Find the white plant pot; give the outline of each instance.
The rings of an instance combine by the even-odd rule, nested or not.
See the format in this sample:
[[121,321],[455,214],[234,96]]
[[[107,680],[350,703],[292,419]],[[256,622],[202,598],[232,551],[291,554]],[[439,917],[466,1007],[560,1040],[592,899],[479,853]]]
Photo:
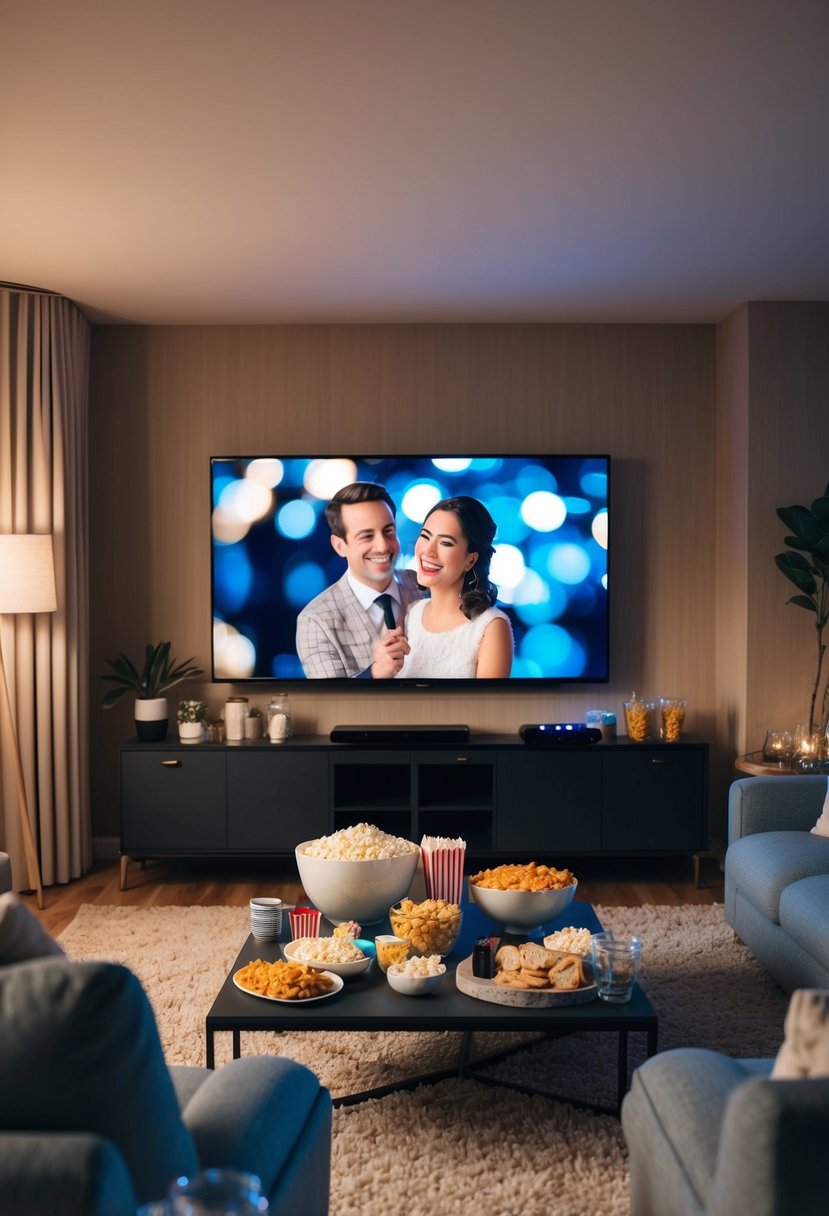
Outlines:
[[183,742],[202,742],[205,730],[205,724],[201,721],[195,722],[182,722],[178,723],[179,738]]
[[136,699],[134,706],[134,712],[136,731],[139,740],[146,742],[159,742],[166,739],[168,728],[168,716],[167,699],[163,697],[151,699]]

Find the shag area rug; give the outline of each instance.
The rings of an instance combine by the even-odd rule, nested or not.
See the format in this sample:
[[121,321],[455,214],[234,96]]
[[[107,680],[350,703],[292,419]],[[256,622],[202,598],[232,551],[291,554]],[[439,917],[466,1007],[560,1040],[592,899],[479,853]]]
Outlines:
[[[480,1213],[484,1216],[628,1216],[629,1202],[626,1149],[619,1122],[550,1097],[524,1094],[469,1078],[452,1078],[334,1111],[331,1216],[382,1216],[402,1206],[410,1216]],[[743,1057],[772,1056],[780,1044],[788,998],[725,925],[722,906],[596,908],[604,927],[643,937],[640,978],[659,1016],[659,1049],[699,1045]],[[140,909],[83,905],[59,939],[72,959],[102,958],[125,963],[139,976],[153,1004],[168,1064],[204,1064],[204,1018],[248,932],[247,907],[163,907]],[[286,1055],[311,1067],[335,1097],[451,1066],[458,1058],[461,1036],[450,1033],[268,1033],[242,1034],[242,1053]],[[475,1059],[520,1042],[523,1050],[481,1069],[486,1075],[584,1101],[610,1105],[615,1097],[617,1035],[587,1033],[540,1041],[537,1036],[492,1034],[474,1036]],[[644,1059],[644,1036],[629,1036],[631,1068]],[[216,1035],[216,1066],[230,1058],[230,1035]]]

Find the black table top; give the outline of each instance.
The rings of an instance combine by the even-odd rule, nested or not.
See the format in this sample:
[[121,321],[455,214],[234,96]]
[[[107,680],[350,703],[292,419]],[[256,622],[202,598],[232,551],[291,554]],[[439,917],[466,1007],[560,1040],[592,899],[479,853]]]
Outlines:
[[[293,1004],[276,1002],[240,991],[231,978],[240,967],[257,958],[271,962],[283,957],[279,942],[264,943],[248,936],[205,1021],[208,1036],[217,1031],[297,1030],[439,1030],[443,1031],[508,1030],[654,1030],[657,1016],[641,986],[635,983],[631,1001],[618,1005],[597,999],[586,1004],[540,1008],[526,1008],[494,1004],[471,997],[457,990],[454,973],[459,962],[471,954],[475,938],[487,934],[500,934],[503,940],[523,940],[502,935],[498,926],[487,918],[476,904],[464,905],[462,930],[450,956],[446,957],[447,973],[436,992],[415,999],[393,991],[376,962],[361,976],[346,979],[341,991],[324,999]],[[586,927],[597,933],[602,927],[590,903],[574,900],[563,914],[543,927],[544,935],[566,926]],[[390,932],[388,925],[373,926],[378,934]],[[330,932],[331,927],[323,920],[322,933]]]

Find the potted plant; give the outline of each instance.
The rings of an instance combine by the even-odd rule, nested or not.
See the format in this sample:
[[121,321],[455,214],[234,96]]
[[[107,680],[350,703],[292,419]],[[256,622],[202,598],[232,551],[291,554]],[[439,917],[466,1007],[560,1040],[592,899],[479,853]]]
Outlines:
[[826,645],[823,639],[824,630],[829,620],[829,484],[823,495],[812,502],[811,507],[799,505],[777,509],[777,515],[790,531],[784,542],[791,551],[775,556],[778,569],[797,587],[798,594],[786,601],[813,613],[816,633],[816,672],[811,694],[808,724],[808,735],[810,740],[818,733],[821,753],[825,755],[827,728],[829,724],[829,679],[824,682],[822,698],[819,697]]
[[203,700],[192,699],[180,701],[177,713],[179,736],[182,741],[198,741],[203,740],[207,717],[207,705]]
[[132,692],[135,696],[134,713],[138,738],[143,741],[162,741],[166,738],[168,726],[167,700],[162,694],[180,682],[204,673],[202,668],[192,665],[192,657],[181,664],[170,658],[171,642],[160,642],[155,645],[147,644],[141,670],[121,651],[116,660],[104,659],[113,670],[100,678],[117,685],[103,697],[102,707],[109,710],[125,693]]

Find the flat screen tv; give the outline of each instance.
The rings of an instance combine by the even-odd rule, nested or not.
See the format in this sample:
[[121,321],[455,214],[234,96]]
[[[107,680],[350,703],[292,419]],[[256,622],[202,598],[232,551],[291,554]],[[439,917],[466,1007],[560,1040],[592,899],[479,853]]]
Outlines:
[[[256,681],[286,685],[309,682],[296,649],[297,616],[310,601],[344,576],[346,563],[333,547],[324,508],[337,490],[352,482],[376,482],[385,487],[395,504],[398,545],[397,571],[415,571],[414,547],[427,513],[439,500],[464,494],[484,503],[497,526],[489,578],[497,588],[497,604],[511,619],[515,654],[509,677],[487,680],[487,684],[531,688],[568,683],[601,683],[609,680],[608,527],[610,460],[605,455],[353,456],[276,455],[212,457],[211,462],[212,673],[214,681]],[[315,687],[378,686],[385,688],[425,688],[466,683],[437,676],[428,679],[356,680],[348,676],[314,679]]]

